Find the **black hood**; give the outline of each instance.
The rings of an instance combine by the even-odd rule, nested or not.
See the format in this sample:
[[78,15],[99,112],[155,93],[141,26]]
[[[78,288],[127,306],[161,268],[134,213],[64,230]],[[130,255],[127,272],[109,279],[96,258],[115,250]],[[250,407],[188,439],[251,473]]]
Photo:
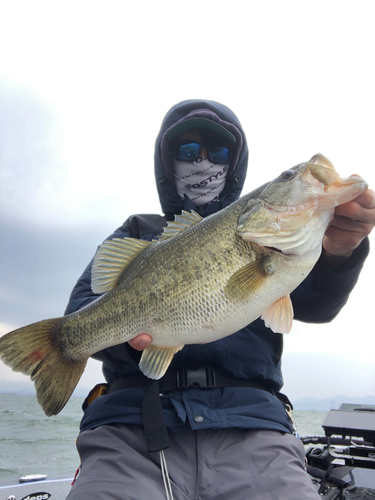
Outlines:
[[[181,210],[194,210],[204,216],[214,213],[237,200],[240,196],[246,176],[248,157],[248,151],[245,134],[239,121],[235,114],[226,106],[214,101],[198,100],[186,100],[177,104],[170,109],[163,120],[155,145],[155,177],[162,210],[169,220],[173,220],[174,215],[181,213]],[[167,136],[176,125],[190,119],[199,117],[212,120],[226,129],[235,137],[236,141],[226,180],[226,184],[217,201],[202,207],[196,207],[190,199],[181,200],[176,189],[172,173],[172,159],[168,149]]]

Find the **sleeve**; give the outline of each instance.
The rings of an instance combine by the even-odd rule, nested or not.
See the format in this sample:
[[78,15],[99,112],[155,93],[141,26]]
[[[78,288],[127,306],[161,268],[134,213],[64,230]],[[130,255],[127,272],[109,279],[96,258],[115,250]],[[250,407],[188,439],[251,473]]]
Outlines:
[[347,301],[351,292],[354,288],[357,282],[364,263],[369,253],[369,239],[365,238],[346,263],[340,269],[335,271],[325,266],[320,258],[308,277],[301,284],[291,295],[295,315],[295,319],[305,322],[320,323],[330,322],[335,318]]
[[[94,293],[91,288],[91,271],[94,258],[92,259],[75,285],[71,293],[69,301],[64,314],[66,315],[75,312],[100,297],[100,295]],[[115,238],[123,238],[132,236],[131,233],[124,222],[124,225],[117,229],[113,234],[108,237],[105,241]]]

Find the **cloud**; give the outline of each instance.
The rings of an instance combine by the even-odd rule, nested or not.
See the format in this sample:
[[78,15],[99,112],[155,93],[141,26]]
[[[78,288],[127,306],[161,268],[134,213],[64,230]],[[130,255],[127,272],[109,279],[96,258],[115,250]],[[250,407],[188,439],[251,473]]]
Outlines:
[[1,280],[0,291],[0,317],[2,322],[17,327],[43,319],[62,315],[68,302],[71,290],[96,251],[97,247],[108,235],[108,229],[102,227],[85,225],[80,227],[47,227],[23,223],[19,219],[0,221],[0,233],[2,237],[0,265]]

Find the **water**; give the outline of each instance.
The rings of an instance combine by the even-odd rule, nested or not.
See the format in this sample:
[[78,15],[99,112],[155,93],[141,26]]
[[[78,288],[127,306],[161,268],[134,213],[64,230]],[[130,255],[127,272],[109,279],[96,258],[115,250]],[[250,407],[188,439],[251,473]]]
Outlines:
[[[59,415],[52,417],[46,417],[38,404],[34,395],[0,394],[0,485],[13,484],[18,483],[19,477],[28,474],[46,474],[51,479],[73,477],[79,465],[79,460],[75,445],[75,440],[79,431],[79,423],[82,416],[81,405],[83,401],[79,398],[71,398],[67,405]],[[301,436],[322,434],[321,425],[327,414],[326,412],[310,411],[294,411],[294,418]]]
[[56,478],[73,477],[79,464],[79,459],[75,447],[75,440],[79,431],[79,424],[82,414],[81,406],[82,402],[80,398],[72,398],[64,409],[58,416],[46,417],[38,404],[35,395],[0,394],[0,485],[18,483],[18,479],[23,475],[39,473],[47,474],[49,479]]

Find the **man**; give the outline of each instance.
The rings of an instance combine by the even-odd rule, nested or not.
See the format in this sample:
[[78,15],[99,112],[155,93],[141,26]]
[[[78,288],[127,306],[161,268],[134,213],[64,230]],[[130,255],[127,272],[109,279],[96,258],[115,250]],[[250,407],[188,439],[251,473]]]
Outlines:
[[[103,372],[108,385],[95,388],[85,402],[85,411],[77,444],[81,459],[81,470],[68,499],[174,499],[257,500],[277,499],[298,500],[319,498],[304,469],[304,448],[293,435],[288,400],[279,393],[283,383],[281,371],[282,335],[276,335],[259,319],[232,336],[204,345],[189,345],[176,355],[162,382],[152,382],[141,374],[138,367],[140,352],[152,339],[143,333],[127,344],[118,345],[97,353],[94,357],[103,362]],[[245,134],[236,116],[227,107],[212,101],[190,100],[179,103],[167,113],[156,141],[155,156],[155,176],[163,215],[133,215],[107,239],[129,237],[151,240],[161,233],[167,222],[183,210],[194,210],[204,217],[227,206],[239,198],[246,176],[248,152]],[[368,190],[355,201],[339,207],[325,238],[322,256],[310,275],[291,295],[296,320],[319,323],[332,320],[346,302],[356,282],[369,249],[367,237],[375,223],[375,194]],[[97,297],[91,290],[91,263],[73,290],[66,313],[76,311]]]

